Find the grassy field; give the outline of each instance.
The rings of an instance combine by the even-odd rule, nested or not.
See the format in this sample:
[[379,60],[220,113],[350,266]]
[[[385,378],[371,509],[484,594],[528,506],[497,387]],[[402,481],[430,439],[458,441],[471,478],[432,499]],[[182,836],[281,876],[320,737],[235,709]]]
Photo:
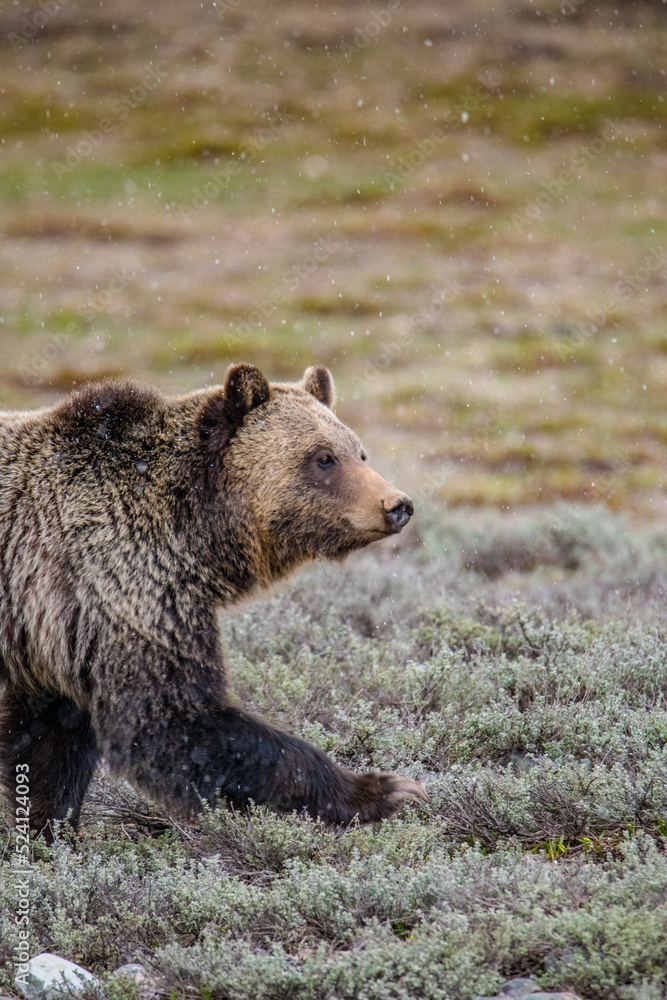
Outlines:
[[[314,566],[269,601],[252,604],[222,626],[235,695],[249,710],[310,740],[353,768],[395,769],[424,781],[431,801],[377,827],[330,830],[302,818],[211,811],[193,825],[178,823],[101,773],[88,800],[78,844],[35,842],[31,882],[33,951],[51,950],[103,975],[132,959],[149,965],[164,996],[242,1000],[461,1000],[489,994],[508,976],[532,975],[547,989],[573,989],[586,998],[633,997],[660,1000],[667,988],[667,642],[667,532],[633,530],[619,514],[566,506],[526,515],[511,526],[496,514],[474,529],[466,516],[435,514],[402,541],[356,557],[345,569]],[[4,827],[0,910],[0,987],[10,991],[18,928],[14,925],[16,872],[8,828]],[[130,1000],[132,991],[107,981],[107,999]]]
[[302,3],[223,2],[190,12],[182,2],[162,3],[158,13],[123,0],[112,7],[70,1],[39,30],[15,7],[2,14],[3,58],[0,73],[4,113],[0,175],[2,364],[0,406],[33,405],[94,374],[134,374],[176,389],[220,380],[229,360],[251,359],[275,377],[292,377],[314,359],[332,366],[342,391],[340,412],[409,483],[425,483],[448,504],[514,506],[565,498],[663,518],[665,513],[667,329],[665,298],[665,6],[573,4],[565,15],[549,0],[539,17],[530,4],[434,3],[313,9]]
[[[404,538],[335,567],[314,567],[276,595],[222,623],[234,692],[248,709],[305,737],[350,766],[398,769],[425,782],[431,802],[377,828],[330,831],[299,818],[214,811],[185,827],[101,774],[88,804],[79,844],[34,845],[32,880],[33,953],[52,950],[103,975],[131,959],[150,965],[165,996],[267,1000],[474,998],[518,973],[595,1000],[656,1000],[667,996],[667,530],[666,88],[664,3],[486,1],[320,5],[247,0],[149,5],[53,0],[44,7],[5,6],[0,13],[0,346],[0,408],[40,406],[92,376],[133,375],[174,391],[220,382],[229,361],[252,360],[272,378],[297,378],[311,362],[330,365],[339,386],[338,414],[365,438],[375,467],[416,499],[417,517]],[[13,994],[14,910],[11,838],[5,825],[0,848],[0,989]],[[107,982],[106,997],[121,1000],[132,990]]]

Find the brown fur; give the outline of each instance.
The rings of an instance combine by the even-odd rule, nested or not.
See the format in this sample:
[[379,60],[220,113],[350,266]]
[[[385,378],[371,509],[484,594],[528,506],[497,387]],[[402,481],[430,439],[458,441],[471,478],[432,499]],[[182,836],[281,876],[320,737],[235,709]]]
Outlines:
[[262,724],[229,705],[215,612],[274,582],[305,561],[317,557],[337,558],[400,529],[412,513],[412,502],[366,466],[360,441],[329,409],[335,392],[327,369],[309,368],[300,384],[271,386],[255,367],[237,364],[230,369],[225,386],[167,399],[153,389],[129,382],[102,382],[77,391],[53,408],[27,413],[0,413],[0,681],[4,686],[0,724],[1,778],[8,792],[15,786],[16,765],[29,765],[33,827],[69,815],[75,827],[88,783],[101,754],[112,768],[172,807],[190,813],[218,791],[238,806],[252,799],[282,810],[301,809],[339,823],[358,815],[365,822],[391,815],[403,801],[425,797],[420,784],[389,774],[354,776],[305,743]]

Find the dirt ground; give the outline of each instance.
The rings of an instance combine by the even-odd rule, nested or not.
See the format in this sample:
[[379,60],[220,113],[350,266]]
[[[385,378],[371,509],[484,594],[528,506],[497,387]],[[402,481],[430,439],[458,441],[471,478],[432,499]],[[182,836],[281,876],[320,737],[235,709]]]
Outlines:
[[664,518],[667,508],[667,390],[665,62],[667,11],[664,4],[532,3],[528,0],[322,5],[236,0],[147,4],[48,0],[44,6],[7,6],[0,15],[0,90],[2,97],[0,177],[0,407],[44,405],[75,384],[100,375],[133,375],[175,391],[221,380],[231,360],[250,360],[278,379],[297,377],[310,362],[330,365],[340,388],[339,414],[363,434],[379,468],[410,492],[453,506],[519,508],[560,498],[583,504],[601,502],[641,519]]

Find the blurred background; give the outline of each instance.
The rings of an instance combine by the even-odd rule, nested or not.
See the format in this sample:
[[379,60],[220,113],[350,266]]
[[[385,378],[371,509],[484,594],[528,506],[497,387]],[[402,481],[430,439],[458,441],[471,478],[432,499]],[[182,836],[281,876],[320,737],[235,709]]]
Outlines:
[[132,375],[177,392],[221,381],[230,361],[251,360],[273,379],[295,379],[313,362],[331,367],[339,387],[339,415],[362,434],[376,467],[416,497],[471,509],[517,510],[562,499],[579,504],[602,503],[639,521],[665,517],[667,500],[666,142],[667,5],[579,0],[488,0],[319,4],[254,0],[140,3],[130,0],[41,0],[33,5],[5,3],[0,14],[0,232],[0,408],[39,406],[91,377]]

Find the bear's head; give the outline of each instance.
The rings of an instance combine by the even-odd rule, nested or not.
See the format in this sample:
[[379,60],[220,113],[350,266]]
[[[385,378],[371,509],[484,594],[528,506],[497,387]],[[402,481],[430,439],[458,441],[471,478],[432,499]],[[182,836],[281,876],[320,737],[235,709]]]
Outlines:
[[332,377],[325,367],[308,367],[300,383],[271,385],[255,366],[240,363],[229,368],[224,389],[215,391],[202,406],[199,423],[212,488],[233,500],[229,509],[248,509],[265,563],[274,578],[300,562],[319,557],[339,559],[369,543],[401,531],[413,513],[413,502],[369,467],[360,439],[334,415],[331,408],[335,395]]

